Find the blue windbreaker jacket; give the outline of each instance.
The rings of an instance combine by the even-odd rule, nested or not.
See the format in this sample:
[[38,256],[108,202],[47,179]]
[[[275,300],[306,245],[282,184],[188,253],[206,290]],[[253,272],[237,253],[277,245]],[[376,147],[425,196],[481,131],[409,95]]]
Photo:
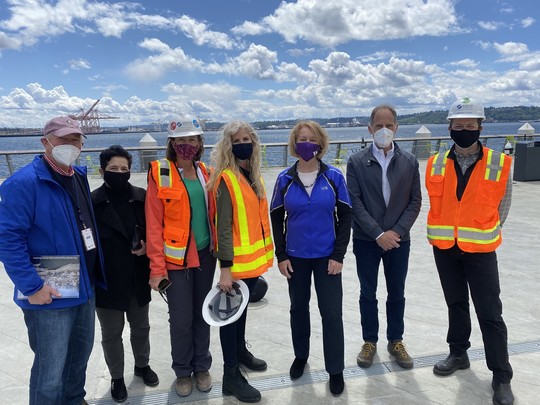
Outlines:
[[278,262],[285,260],[290,256],[301,258],[321,258],[326,257],[342,263],[350,239],[351,223],[351,204],[343,174],[337,168],[327,165],[321,161],[319,172],[312,190],[311,196],[309,196],[297,174],[297,163],[279,174],[276,181],[270,208],[275,249]]
[[[32,163],[22,168],[0,185],[0,260],[3,264],[7,273],[15,285],[14,302],[23,309],[56,309],[76,306],[89,301],[93,293],[84,258],[84,250],[72,203],[68,194],[62,186],[54,179],[41,156],[36,156]],[[49,305],[32,305],[26,300],[16,299],[17,289],[25,295],[29,296],[40,290],[43,284],[30,260],[31,257],[48,255],[79,255],[81,259],[80,284],[79,297],[56,299]],[[96,274],[95,283],[105,289],[103,260],[96,225],[92,214],[92,227],[95,232],[98,257],[100,269]],[[86,167],[73,167],[82,176],[90,196],[90,192],[86,176]],[[92,205],[89,201],[89,206],[92,211]]]

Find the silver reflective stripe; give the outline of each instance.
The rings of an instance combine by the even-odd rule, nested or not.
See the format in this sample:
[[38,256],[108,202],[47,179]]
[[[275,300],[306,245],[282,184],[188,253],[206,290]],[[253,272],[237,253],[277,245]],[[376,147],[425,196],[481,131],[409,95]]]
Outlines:
[[176,248],[169,246],[166,244],[164,244],[164,252],[166,257],[175,258],[173,259],[181,260],[184,258],[186,249],[184,248]]
[[427,235],[428,239],[443,240],[454,240],[454,226],[439,226],[427,225]]
[[[170,164],[169,160],[165,159],[158,160],[159,164],[160,187],[171,187]],[[165,169],[166,167],[166,170],[162,170]]]
[[431,176],[438,175],[442,175],[444,177],[447,158],[449,151],[446,151],[444,154],[438,153],[434,157],[432,165]]
[[504,154],[490,150],[488,153],[486,169],[484,180],[496,181],[499,182],[500,178],[504,164]]
[[496,242],[500,237],[501,231],[500,222],[496,222],[498,223],[492,229],[484,230],[472,228],[458,228],[458,241],[462,242],[466,242],[480,244],[490,244]]

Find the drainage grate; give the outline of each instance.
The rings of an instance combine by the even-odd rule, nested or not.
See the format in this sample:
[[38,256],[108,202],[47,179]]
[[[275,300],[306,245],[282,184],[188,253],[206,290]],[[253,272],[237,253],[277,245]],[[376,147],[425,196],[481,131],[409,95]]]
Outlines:
[[[215,383],[211,391],[207,393],[202,393],[194,389],[190,396],[183,398],[178,396],[174,390],[164,391],[155,391],[141,395],[129,395],[129,405],[148,405],[181,404],[222,397],[221,383]],[[323,370],[315,370],[305,373],[300,379],[292,381],[288,375],[273,376],[266,378],[249,379],[249,383],[260,391],[266,391],[325,382],[328,381],[328,374]],[[383,362],[374,364],[369,369],[363,369],[356,366],[344,368],[344,379],[349,379],[381,375],[396,372],[407,372],[394,362]],[[508,350],[510,356],[519,354],[540,352],[540,340],[509,345]],[[436,362],[445,358],[447,354],[443,354],[420,357],[414,359],[414,368],[432,367]],[[471,361],[485,360],[484,351],[480,349],[468,349],[468,356]],[[109,405],[116,404],[111,398],[88,401],[91,405]]]

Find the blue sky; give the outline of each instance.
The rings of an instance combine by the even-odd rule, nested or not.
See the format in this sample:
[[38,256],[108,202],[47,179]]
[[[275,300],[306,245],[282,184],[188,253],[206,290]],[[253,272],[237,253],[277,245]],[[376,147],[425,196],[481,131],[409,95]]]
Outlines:
[[137,2],[70,0],[0,0],[0,127],[39,127],[52,116],[76,113],[82,108],[88,109],[97,98],[99,114],[120,117],[101,125],[129,125],[165,121],[173,114],[195,115],[203,119],[222,121],[241,119],[250,121],[315,117],[366,116],[376,104],[392,103],[400,114],[445,109],[457,98],[468,95],[481,98],[486,106],[540,105],[540,33],[536,1],[530,0],[513,1],[483,0],[302,0],[287,2],[260,0],[157,0]]

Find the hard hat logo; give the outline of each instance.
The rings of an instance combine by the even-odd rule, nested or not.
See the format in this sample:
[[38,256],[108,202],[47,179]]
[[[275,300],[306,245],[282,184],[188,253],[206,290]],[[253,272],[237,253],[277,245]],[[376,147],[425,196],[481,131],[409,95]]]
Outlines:
[[185,118],[175,118],[169,122],[168,130],[168,134],[169,138],[184,137],[198,135],[202,135],[203,133],[200,123],[197,119]]
[[485,119],[483,104],[479,101],[468,97],[463,97],[463,98],[453,103],[450,108],[449,113],[447,117],[448,120],[460,118],[474,118]]

